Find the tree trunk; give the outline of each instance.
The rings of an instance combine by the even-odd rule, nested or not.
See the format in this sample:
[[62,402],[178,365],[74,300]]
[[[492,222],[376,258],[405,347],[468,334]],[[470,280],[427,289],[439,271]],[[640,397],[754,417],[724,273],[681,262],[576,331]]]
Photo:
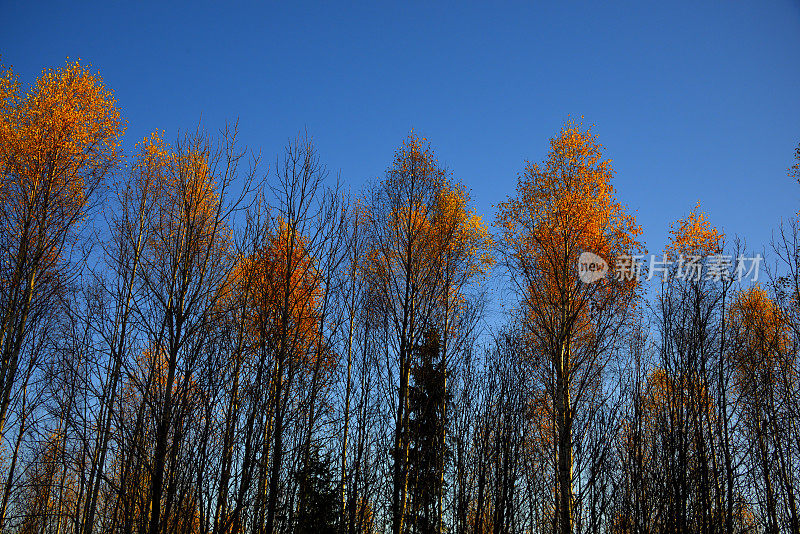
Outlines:
[[569,348],[568,343],[563,343],[559,355],[557,375],[557,421],[558,447],[559,517],[559,534],[571,534],[572,530],[572,424],[570,404],[569,379]]

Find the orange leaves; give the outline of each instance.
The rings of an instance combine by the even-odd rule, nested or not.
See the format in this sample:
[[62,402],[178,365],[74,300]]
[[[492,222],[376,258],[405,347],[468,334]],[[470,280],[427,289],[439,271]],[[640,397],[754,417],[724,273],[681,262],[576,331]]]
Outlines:
[[[641,419],[643,426],[637,430],[629,419],[625,421],[622,428],[622,440],[632,451],[636,445],[636,439],[643,439],[646,444],[656,439],[657,434],[675,428],[680,422],[687,412],[703,413],[705,417],[713,421],[717,417],[714,400],[705,381],[697,373],[679,375],[657,366],[649,373],[641,400]],[[641,451],[648,463],[652,458],[652,450],[645,445]],[[640,431],[644,435],[637,435]]]
[[795,162],[787,171],[788,176],[794,179],[800,184],[800,146],[799,144],[795,151]]
[[[451,258],[455,256],[472,259],[464,267],[464,275],[468,278],[477,277],[484,278],[494,263],[494,258],[491,254],[492,240],[481,217],[468,207],[470,196],[462,184],[444,184],[437,193],[435,208],[430,220],[430,230],[432,241],[437,244],[442,254]],[[452,266],[452,262],[443,262],[443,267],[447,269]]]
[[749,330],[762,334],[769,339],[782,339],[788,336],[788,321],[776,304],[761,286],[757,285],[737,293],[735,299],[730,308],[729,312],[731,319],[735,324],[739,324]]
[[484,278],[495,261],[491,254],[492,242],[485,224],[471,208],[468,190],[439,164],[428,142],[411,134],[399,147],[383,181],[376,189],[372,205],[368,214],[371,250],[367,251],[361,264],[361,273],[391,317],[401,337],[400,346],[405,346],[407,333],[412,337],[423,334],[415,331],[416,323],[409,329],[399,326],[404,323],[433,321],[445,337],[456,325],[455,318],[465,311],[466,288]]
[[[150,389],[148,392],[137,391],[133,388],[129,393],[130,395],[141,396],[149,395],[157,398],[165,394],[168,386],[174,396],[180,392],[180,385],[183,380],[183,376],[176,376],[173,380],[171,384],[168,384],[170,358],[164,347],[159,344],[155,344],[136,354],[136,365],[133,372],[140,374],[138,378],[141,384],[148,384]],[[129,389],[133,384],[127,386]]]
[[695,208],[687,218],[678,221],[672,225],[670,232],[670,239],[667,249],[667,256],[698,256],[703,257],[721,253],[724,246],[724,235],[711,225],[705,213],[700,210],[700,203],[698,202]]
[[308,255],[306,237],[294,235],[287,225],[281,222],[276,233],[270,236],[264,246],[249,256],[240,258],[229,277],[228,302],[243,311],[246,331],[252,343],[271,345],[284,332],[293,340],[293,353],[300,355],[308,354],[316,346],[318,334],[318,310],[322,296],[322,289],[314,258]]
[[154,220],[153,236],[151,244],[156,254],[165,259],[170,255],[181,254],[185,251],[193,251],[184,257],[199,259],[207,250],[215,255],[226,251],[230,243],[229,229],[220,221],[220,196],[216,189],[216,181],[210,169],[211,150],[199,139],[193,139],[175,149],[168,146],[157,132],[153,133],[137,145],[138,155],[133,165],[134,179],[139,182],[137,186],[153,208],[150,214]]
[[[0,113],[4,116],[16,105],[19,98],[19,89],[20,85],[17,77],[11,68],[4,68],[0,64]],[[0,129],[8,126],[4,124],[0,124]],[[0,134],[4,133],[4,130],[0,130]],[[4,141],[6,138],[0,138]]]
[[500,204],[498,220],[504,231],[504,236],[508,243],[523,252],[532,254],[545,265],[549,251],[572,253],[579,251],[590,251],[600,255],[611,263],[616,255],[642,249],[637,237],[643,233],[635,220],[614,197],[614,190],[611,184],[613,170],[609,160],[602,159],[603,148],[592,133],[568,122],[557,137],[550,140],[551,149],[544,164],[529,163],[519,179],[516,197]]
[[789,351],[791,341],[789,321],[763,288],[757,285],[738,292],[728,311],[732,326],[739,338],[736,351],[732,356],[738,384],[741,390],[747,390],[764,382],[772,382],[772,373],[791,373],[791,366],[780,365]]
[[165,142],[159,132],[155,131],[152,134],[136,144],[136,153],[131,166],[132,173],[130,178],[126,179],[126,187],[120,188],[123,190],[132,188],[140,199],[146,202],[152,201],[154,203],[160,191],[164,189],[171,163],[172,155],[171,150]]
[[476,276],[485,277],[495,260],[490,252],[492,241],[485,223],[467,205],[470,199],[463,186],[443,183],[438,188],[430,205],[419,202],[412,206],[403,206],[390,214],[389,221],[398,237],[407,234],[413,242],[414,254],[430,266],[440,269],[439,276],[451,276],[456,273],[450,272],[456,265],[453,260],[469,260],[466,265],[460,265],[463,275],[470,279]]
[[439,271],[439,275],[471,279],[476,276],[485,276],[495,260],[490,253],[492,242],[485,224],[477,214],[469,207],[470,199],[468,191],[440,166],[430,145],[425,138],[421,139],[412,134],[402,144],[395,155],[394,164],[387,173],[383,186],[390,199],[390,211],[387,223],[394,240],[398,246],[392,247],[399,256],[409,252],[431,269]]
[[119,149],[124,126],[111,91],[106,89],[99,77],[93,74],[85,67],[76,62],[57,69],[44,70],[34,86],[23,96],[18,96],[18,84],[8,70],[0,82],[2,137],[3,142],[0,155],[5,173],[23,176],[29,182],[31,191],[35,191],[42,180],[51,179],[50,185],[65,199],[70,197],[81,201],[86,182],[99,173],[103,174],[119,159]]
[[6,234],[5,239],[18,244],[21,254],[16,261],[24,261],[25,251],[35,251],[32,259],[38,257],[50,264],[60,256],[60,249],[74,226],[83,217],[88,195],[95,189],[108,171],[118,162],[120,141],[124,126],[111,91],[104,87],[100,78],[76,62],[57,69],[45,70],[31,89],[22,95],[16,77],[10,68],[0,73],[0,201],[4,206],[5,219],[0,230]]
[[527,401],[529,432],[526,444],[529,453],[533,454],[537,451],[542,451],[553,450],[556,443],[556,430],[552,424],[554,411],[553,406],[552,397],[546,393],[541,391],[535,391]]
[[162,136],[159,132],[155,131],[136,145],[138,152],[137,158],[134,164],[134,168],[144,170],[148,169],[163,170],[169,167],[172,157],[170,150],[164,141]]
[[582,331],[590,327],[588,317],[581,318],[590,293],[596,302],[592,306],[613,300],[617,308],[624,308],[637,294],[638,280],[615,281],[607,277],[589,286],[577,281],[576,265],[579,254],[586,251],[599,255],[612,266],[620,256],[637,254],[643,247],[638,239],[642,232],[634,217],[616,200],[611,181],[614,173],[609,160],[603,158],[603,148],[592,133],[569,121],[551,141],[548,157],[542,164],[528,163],[525,170],[518,180],[516,195],[498,206],[498,221],[512,270],[519,276],[528,310],[538,315],[540,320],[550,323],[549,329],[553,332],[568,324],[578,325]]
[[438,166],[432,148],[426,139],[417,137],[412,133],[405,139],[396,153],[393,165],[387,174],[386,185],[387,189],[394,189],[399,191],[408,188],[414,188],[419,186],[414,182],[422,182],[430,184],[435,187],[441,184],[446,176],[445,171]]
[[170,228],[175,233],[183,231],[187,233],[187,241],[197,244],[201,251],[216,236],[218,220],[217,216],[220,205],[220,200],[216,190],[214,179],[209,170],[209,155],[196,147],[189,147],[189,149],[173,154],[170,159],[169,178],[166,183],[160,205],[162,209],[163,221],[165,225],[174,226],[175,221],[181,221],[181,226]]

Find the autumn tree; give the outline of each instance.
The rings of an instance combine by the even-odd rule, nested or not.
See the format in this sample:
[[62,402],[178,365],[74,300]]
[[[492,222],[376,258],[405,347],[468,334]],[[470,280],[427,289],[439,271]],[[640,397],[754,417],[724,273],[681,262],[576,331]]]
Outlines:
[[542,164],[529,163],[519,178],[516,195],[499,206],[497,221],[501,229],[501,242],[507,250],[505,261],[513,286],[519,297],[522,316],[530,342],[530,357],[545,368],[549,393],[552,397],[557,437],[557,531],[566,534],[573,531],[575,503],[573,496],[573,425],[577,413],[596,389],[609,354],[627,315],[638,295],[636,278],[608,276],[587,284],[578,277],[577,266],[579,255],[584,252],[596,254],[612,266],[642,249],[637,237],[642,233],[634,219],[616,199],[612,183],[613,171],[610,161],[603,158],[603,149],[592,132],[569,121],[551,141],[548,157]]
[[410,444],[408,440],[409,415],[408,404],[412,348],[421,337],[423,328],[431,318],[434,300],[428,289],[433,287],[436,270],[429,260],[427,213],[433,211],[439,188],[444,180],[445,173],[434,160],[432,151],[423,141],[410,135],[395,155],[394,163],[387,172],[384,182],[375,193],[371,213],[371,234],[374,261],[369,264],[367,274],[374,292],[381,300],[376,300],[386,317],[393,333],[391,341],[397,354],[397,370],[399,377],[394,421],[392,491],[392,531],[396,534],[404,533],[408,485],[408,457]]
[[[237,533],[247,532],[430,533],[584,532],[733,534],[800,531],[800,475],[800,224],[794,218],[781,225],[773,240],[767,279],[749,286],[742,278],[739,241],[730,244],[698,205],[671,226],[663,256],[640,270],[641,230],[612,187],[614,171],[593,131],[569,121],[552,139],[544,162],[526,164],[512,196],[497,207],[498,247],[474,207],[470,192],[437,158],[427,140],[411,134],[400,144],[383,176],[352,197],[327,171],[311,138],[303,133],[287,141],[270,174],[258,171],[259,156],[239,149],[235,125],[212,137],[199,129],[168,144],[158,131],[136,144],[123,166],[120,143],[124,126],[111,91],[85,65],[67,62],[24,89],[10,67],[0,71],[0,532]],[[502,298],[511,295],[507,324],[484,320],[495,252],[502,258],[506,277],[493,280]],[[639,277],[658,277],[646,307]],[[796,160],[788,177],[800,181]]]
[[120,357],[121,343],[134,343],[128,354],[126,382],[130,426],[126,426],[130,449],[118,467],[121,488],[135,480],[147,487],[145,509],[134,512],[149,518],[146,530],[154,534],[172,528],[180,522],[193,521],[196,510],[187,507],[197,496],[187,484],[186,476],[191,473],[187,447],[198,428],[199,418],[192,417],[203,401],[199,372],[210,344],[220,296],[217,290],[229,272],[228,252],[231,241],[229,220],[237,200],[227,196],[228,186],[236,176],[235,167],[240,156],[235,148],[235,130],[225,130],[218,145],[202,132],[180,137],[172,148],[154,134],[142,144],[133,183],[134,191],[127,193],[129,213],[119,220],[117,242],[134,262],[122,271],[121,314],[129,307],[138,329],[129,341],[119,337],[121,330],[111,337],[113,362]]
[[395,354],[398,380],[393,439],[392,510],[393,533],[403,532],[408,497],[409,417],[409,392],[412,349],[421,340],[424,330],[440,325],[445,328],[451,326],[453,306],[458,302],[461,288],[475,280],[477,274],[484,272],[491,260],[487,253],[488,237],[482,222],[467,207],[468,195],[439,164],[428,142],[412,134],[403,142],[383,180],[374,191],[370,213],[370,231],[371,251],[365,274],[391,332],[388,340]]
[[119,401],[132,346],[131,340],[135,335],[135,298],[142,287],[139,279],[144,250],[154,231],[149,215],[155,206],[154,190],[158,185],[164,171],[164,147],[159,135],[155,133],[138,144],[127,173],[113,183],[113,199],[119,209],[108,218],[111,234],[109,241],[104,244],[105,269],[92,272],[94,280],[86,289],[87,320],[94,324],[97,338],[96,349],[101,355],[99,360],[108,364],[106,372],[97,378],[102,385],[98,394],[96,415],[90,424],[96,429],[92,444],[87,447],[88,462],[87,489],[83,504],[82,527],[84,534],[94,531],[98,508],[108,503],[101,502],[101,486],[108,473],[107,460],[113,457],[112,448],[120,443],[119,431],[114,437],[114,421],[120,412]]
[[[712,225],[698,203],[688,216],[677,221],[671,226],[669,239],[664,255],[664,269],[661,273],[657,304],[659,347],[660,412],[651,414],[652,420],[661,421],[658,446],[664,455],[660,465],[666,470],[659,482],[664,484],[657,502],[662,507],[660,516],[666,518],[661,528],[668,532],[681,532],[687,529],[706,532],[725,527],[725,517],[731,515],[722,495],[717,494],[717,489],[728,488],[727,495],[731,499],[732,483],[723,479],[725,465],[730,463],[724,457],[724,430],[719,426],[727,422],[725,392],[725,372],[721,351],[725,325],[723,312],[731,274],[720,263],[724,247],[724,235]],[[721,268],[715,276],[710,270],[716,262]]]
[[781,500],[786,508],[787,522],[795,529],[797,525],[798,511],[797,493],[800,481],[796,475],[800,459],[800,442],[798,436],[800,429],[800,389],[796,378],[800,370],[800,361],[797,356],[800,336],[800,224],[795,218],[782,223],[775,233],[770,247],[774,254],[775,264],[769,271],[769,291],[766,298],[750,299],[752,311],[744,316],[753,325],[752,329],[745,328],[745,346],[754,349],[755,354],[761,355],[748,367],[758,371],[752,378],[761,378],[754,386],[767,395],[753,400],[751,406],[760,404],[768,410],[764,417],[772,424],[765,427],[767,442],[773,445],[771,462],[760,465],[763,471],[771,465],[779,475],[772,483],[781,494]]
[[788,523],[792,532],[800,529],[800,518],[798,514],[798,480],[796,469],[799,456],[797,448],[792,446],[795,414],[797,362],[792,340],[789,318],[760,285],[738,291],[729,309],[731,326],[733,333],[729,356],[733,370],[734,388],[738,394],[746,438],[752,445],[751,454],[755,480],[760,480],[759,493],[764,496],[761,503],[765,528],[769,531],[779,530],[781,524]]
[[[282,157],[277,163],[273,194],[275,198],[274,220],[280,229],[274,245],[279,258],[277,274],[274,278],[276,293],[275,319],[276,334],[272,348],[274,406],[271,410],[272,419],[270,436],[272,447],[266,490],[266,505],[263,525],[267,532],[272,532],[276,526],[282,470],[284,466],[285,431],[292,402],[293,384],[307,373],[312,376],[312,383],[319,379],[319,373],[333,365],[332,354],[323,347],[323,323],[325,319],[326,269],[320,267],[326,259],[333,237],[327,222],[336,221],[339,211],[325,184],[328,174],[309,135],[301,135],[288,143]],[[307,433],[303,448],[302,471],[310,467],[311,433]],[[309,419],[313,429],[315,396],[312,391]]]
[[58,290],[59,278],[64,275],[71,247],[75,244],[82,223],[102,181],[119,160],[119,146],[124,127],[112,92],[103,85],[101,78],[76,61],[57,69],[44,70],[33,86],[25,94],[10,67],[0,73],[0,207],[0,253],[3,267],[0,303],[0,345],[2,352],[0,367],[0,434],[4,434],[10,400],[15,387],[30,323]]

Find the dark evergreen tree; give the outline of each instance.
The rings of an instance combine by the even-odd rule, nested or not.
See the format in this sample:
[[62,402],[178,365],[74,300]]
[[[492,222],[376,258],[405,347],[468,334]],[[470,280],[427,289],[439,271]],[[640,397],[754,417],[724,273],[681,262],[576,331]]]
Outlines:
[[438,332],[430,330],[425,333],[424,341],[414,349],[411,372],[413,383],[410,389],[409,400],[410,421],[409,482],[412,497],[409,519],[414,532],[430,533],[437,530],[438,518],[437,495],[444,490],[442,472],[448,453],[443,437],[447,426],[446,415],[451,398],[446,389],[446,360],[441,352]]
[[300,477],[300,494],[303,501],[297,521],[296,534],[333,534],[337,532],[337,519],[339,515],[339,503],[335,484],[331,471],[332,461],[329,454],[322,455],[317,447],[310,452],[307,468],[307,474],[305,478]]

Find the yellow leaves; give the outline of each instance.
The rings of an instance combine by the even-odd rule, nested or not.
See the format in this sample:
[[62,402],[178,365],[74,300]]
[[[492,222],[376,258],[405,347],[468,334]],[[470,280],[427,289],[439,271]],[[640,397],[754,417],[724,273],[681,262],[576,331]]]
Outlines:
[[676,396],[680,392],[680,388],[666,371],[662,368],[657,368],[652,371],[648,377],[647,388],[647,394],[645,398],[645,408],[651,411],[657,410],[661,407],[668,405]]
[[799,144],[795,151],[795,162],[787,171],[787,175],[791,178],[795,179],[800,184],[800,146]]
[[292,340],[293,348],[292,352],[302,357],[311,355],[318,342],[318,310],[322,297],[321,281],[314,259],[308,254],[307,239],[303,236],[294,235],[286,223],[280,222],[276,233],[270,236],[262,247],[250,255],[239,259],[228,279],[227,298],[228,304],[241,311],[248,336],[254,344],[269,344],[285,333]]
[[[715,416],[714,401],[706,384],[700,375],[692,374],[678,376],[660,367],[655,367],[648,375],[642,398],[642,420],[644,424],[644,429],[652,438],[653,434],[659,431],[658,426],[666,420],[675,423],[679,414],[689,410],[696,410],[704,412],[706,416],[713,420]],[[633,431],[628,420],[623,427],[623,438],[631,447],[633,436]]]
[[[366,274],[385,278],[395,271],[411,268],[421,279],[414,282],[433,292],[437,285],[443,285],[446,294],[454,296],[459,293],[464,285],[486,275],[495,261],[491,254],[492,241],[485,223],[469,206],[470,198],[467,189],[440,166],[430,145],[425,138],[421,139],[412,134],[405,139],[396,153],[392,167],[388,171],[382,188],[388,198],[386,220],[374,220],[375,214],[370,214],[373,223],[385,229],[387,237],[381,250],[368,254],[364,266]],[[415,266],[407,265],[410,258]]]
[[685,257],[694,256],[704,257],[721,253],[724,246],[724,235],[711,225],[705,213],[700,210],[699,200],[695,208],[687,217],[676,222],[671,225],[670,238],[667,248],[667,256],[672,257],[681,255]]
[[495,515],[494,508],[490,502],[478,503],[473,500],[469,502],[465,522],[468,531],[477,534],[488,534],[495,531],[494,524]]
[[25,262],[27,253],[37,264],[32,270],[52,268],[76,225],[83,221],[88,195],[97,188],[109,170],[118,163],[120,141],[124,128],[112,92],[105,88],[100,78],[78,63],[68,63],[63,68],[44,70],[33,86],[23,94],[16,76],[10,68],[0,71],[0,202],[3,206],[4,219],[0,225],[2,240],[20,248],[16,261]]
[[[19,98],[19,90],[20,84],[18,78],[11,68],[5,68],[0,63],[0,113],[4,116],[15,107]],[[4,130],[0,130],[1,136]],[[4,124],[0,124],[1,129]],[[4,139],[0,136],[0,140]]]
[[[426,139],[417,137],[412,132],[402,143],[400,149],[396,152],[393,164],[389,171],[384,185],[389,190],[400,191],[417,189],[422,184],[428,184],[435,188],[445,180],[446,174],[438,165],[432,148]],[[407,199],[413,202],[412,195]]]
[[440,166],[428,142],[411,134],[402,144],[395,154],[392,166],[387,170],[385,178],[375,192],[372,208],[367,214],[369,229],[369,250],[362,254],[360,272],[373,294],[392,312],[395,319],[404,316],[420,324],[433,320],[442,334],[457,326],[454,319],[466,310],[466,289],[486,275],[494,262],[491,252],[492,242],[485,224],[471,208],[468,190]]
[[738,291],[729,309],[728,314],[732,327],[739,337],[736,350],[732,356],[737,380],[743,390],[754,386],[754,381],[761,382],[774,372],[789,373],[791,368],[780,364],[789,350],[791,341],[789,320],[762,287],[756,286]]
[[0,138],[0,166],[5,180],[13,179],[21,182],[16,187],[25,200],[30,200],[42,186],[57,192],[56,202],[82,202],[84,193],[85,179],[90,175],[103,174],[118,161],[120,141],[124,128],[112,93],[104,87],[100,79],[78,63],[74,63],[57,70],[45,70],[31,89],[21,98],[18,93],[19,84],[10,68],[0,75]]
[[135,145],[138,152],[138,156],[134,163],[134,168],[145,169],[154,168],[166,169],[170,164],[172,157],[170,149],[163,140],[162,134],[157,131],[153,131],[150,135]]
[[217,253],[226,251],[230,243],[230,231],[220,220],[220,196],[216,189],[216,182],[209,168],[210,153],[207,147],[197,140],[192,140],[174,150],[166,144],[158,132],[154,132],[137,145],[137,157],[133,164],[134,176],[138,182],[137,186],[153,205],[152,215],[155,223],[153,238],[151,244],[156,253],[166,258],[185,249],[194,252],[186,257],[203,255],[203,251],[212,250]]
[[15,79],[7,72],[0,83],[0,94],[5,102],[2,106],[3,139],[2,158],[5,167],[13,163],[14,169],[6,170],[26,176],[27,180],[39,180],[48,175],[53,175],[58,187],[66,195],[81,198],[88,173],[104,172],[118,161],[120,143],[124,127],[112,92],[105,88],[100,78],[76,62],[57,69],[44,70],[34,86],[20,99],[15,98]]
[[[587,251],[599,255],[612,266],[620,256],[637,254],[644,248],[638,239],[642,232],[634,217],[616,199],[611,182],[614,173],[609,160],[603,158],[603,149],[590,129],[568,122],[550,142],[550,150],[544,163],[528,163],[518,180],[516,196],[499,205],[497,220],[512,268],[525,279],[520,281],[525,288],[524,298],[529,311],[545,321],[562,321],[568,311],[573,314],[581,308],[586,316],[587,293],[591,291],[596,298],[605,293],[616,298],[616,306],[623,308],[633,301],[639,287],[637,280],[614,281],[609,276],[589,286],[578,282],[575,270],[578,256]],[[578,319],[579,329],[588,333],[591,325],[588,316]]]
[[788,322],[781,311],[760,285],[755,286],[739,291],[731,305],[729,313],[732,321],[743,326],[748,329],[768,333],[770,337],[781,337],[788,334]]
[[[494,262],[494,258],[490,252],[493,244],[486,225],[474,211],[468,208],[469,196],[463,185],[459,184],[453,185],[445,184],[438,190],[434,213],[431,218],[431,241],[437,245],[444,256],[457,256],[473,258],[466,267],[466,274],[469,279],[474,276],[485,277]],[[445,269],[453,264],[446,261],[443,265]]]
[[552,423],[554,410],[552,397],[545,392],[541,391],[534,391],[527,401],[527,405],[529,426],[528,438],[525,445],[530,454],[537,451],[552,450],[556,442],[555,427]]
[[168,205],[172,207],[177,206],[184,215],[192,219],[201,235],[213,230],[209,226],[215,223],[220,201],[219,196],[216,191],[215,181],[209,170],[208,155],[194,146],[180,153],[174,153],[171,158],[170,178],[165,191],[168,197]]
[[[622,252],[641,248],[636,238],[643,233],[635,221],[614,198],[614,192],[611,182],[613,171],[609,160],[602,160],[603,148],[592,133],[568,122],[559,134],[550,141],[551,149],[545,164],[529,163],[519,179],[516,197],[500,205],[499,221],[506,231],[506,238],[532,253],[547,246],[554,249],[587,250],[602,256],[608,261]],[[521,235],[521,241],[511,236],[525,225],[532,224],[531,233]]]

